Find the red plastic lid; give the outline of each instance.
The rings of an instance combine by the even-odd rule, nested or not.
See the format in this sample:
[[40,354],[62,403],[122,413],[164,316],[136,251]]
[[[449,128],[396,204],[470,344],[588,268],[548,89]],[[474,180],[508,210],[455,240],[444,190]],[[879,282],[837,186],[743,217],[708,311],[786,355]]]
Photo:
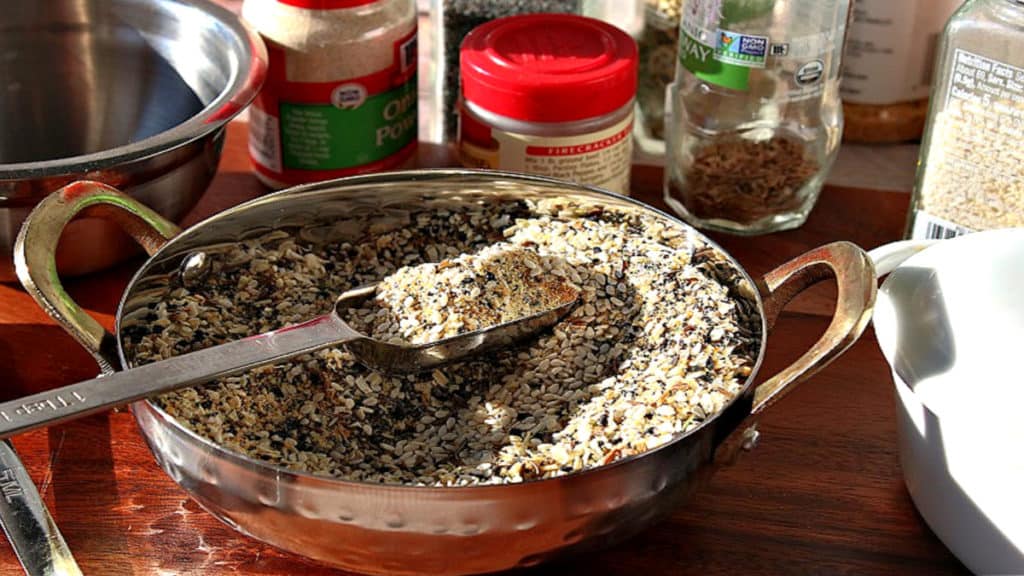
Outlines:
[[608,114],[627,104],[635,95],[637,83],[637,45],[631,37],[616,27],[598,20],[574,15],[537,14],[501,18],[481,25],[468,34],[462,43],[460,57],[462,92],[466,100],[492,113],[524,121],[559,122],[579,120]]

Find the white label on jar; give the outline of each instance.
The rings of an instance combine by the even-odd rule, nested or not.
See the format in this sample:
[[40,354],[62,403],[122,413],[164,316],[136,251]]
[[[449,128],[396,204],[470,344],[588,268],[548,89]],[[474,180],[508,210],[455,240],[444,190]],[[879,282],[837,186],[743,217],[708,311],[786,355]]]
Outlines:
[[[485,146],[470,141],[461,134],[459,142],[460,158],[464,166],[525,172],[591,185],[615,192],[628,195],[632,152],[632,140],[631,136],[633,117],[631,112],[625,119],[606,129],[583,135],[559,137],[544,137],[490,129],[491,143]],[[464,113],[463,122],[468,121]]]
[[249,140],[248,144],[250,156],[257,162],[276,172],[281,172],[282,168],[279,127],[277,119],[255,106],[250,106],[249,111]]
[[858,0],[853,6],[853,22],[851,26],[845,54],[841,95],[844,100],[855,103],[880,105],[919,100],[928,97],[938,40],[943,26],[963,0]]
[[[1020,144],[1024,139],[1024,69],[957,48],[952,55],[945,102],[933,102],[939,108],[931,122],[927,149],[922,152],[924,174],[918,190],[917,209],[961,227],[977,230],[1024,226],[1024,151]],[[923,237],[915,224],[913,238]]]

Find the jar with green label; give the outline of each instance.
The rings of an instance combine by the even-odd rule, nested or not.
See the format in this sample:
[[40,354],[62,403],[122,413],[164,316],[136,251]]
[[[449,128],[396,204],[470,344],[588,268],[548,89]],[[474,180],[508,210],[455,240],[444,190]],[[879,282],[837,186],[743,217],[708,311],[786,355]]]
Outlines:
[[686,0],[682,7],[679,50],[675,81],[666,96],[666,163],[665,202],[697,227],[743,234],[757,234],[798,227],[805,221],[816,201],[841,140],[842,109],[839,97],[839,77],[843,46],[851,0]]
[[269,66],[266,83],[250,109],[249,152],[257,175],[266,184],[275,188],[339,177],[398,168],[413,162],[417,143],[417,17],[415,0],[245,0],[242,14],[261,34],[268,48]]

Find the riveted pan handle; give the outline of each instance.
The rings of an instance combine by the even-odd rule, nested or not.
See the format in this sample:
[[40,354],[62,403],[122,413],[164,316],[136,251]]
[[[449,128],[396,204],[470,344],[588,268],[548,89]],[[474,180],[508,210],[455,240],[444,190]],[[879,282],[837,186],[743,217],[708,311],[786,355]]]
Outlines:
[[[835,242],[810,251],[782,265],[765,275],[758,283],[764,306],[763,312],[769,333],[782,310],[796,295],[823,280],[835,279],[837,286],[836,308],[830,324],[819,340],[796,361],[758,386],[754,391],[750,414],[757,415],[795,388],[797,384],[811,377],[848,349],[860,336],[870,320],[877,291],[875,270],[871,259],[860,247],[848,242]],[[756,440],[756,430],[748,423],[739,430],[733,430],[716,451],[716,459],[731,461],[741,448],[749,448]]]
[[181,230],[154,211],[113,187],[93,181],[78,181],[70,184],[54,192],[41,201],[24,222],[15,243],[14,256],[16,272],[25,289],[48,314],[56,320],[85,348],[95,357],[103,373],[112,373],[118,364],[115,338],[73,301],[61,284],[58,276],[55,256],[60,237],[66,225],[78,215],[96,217],[112,220],[135,239],[151,255]]

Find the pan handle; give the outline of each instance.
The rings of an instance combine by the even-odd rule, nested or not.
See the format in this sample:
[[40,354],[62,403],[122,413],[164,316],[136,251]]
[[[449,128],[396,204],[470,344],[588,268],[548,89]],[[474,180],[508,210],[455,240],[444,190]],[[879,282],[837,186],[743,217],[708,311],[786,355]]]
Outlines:
[[818,341],[796,361],[757,387],[754,393],[752,414],[758,414],[792,390],[799,383],[811,377],[848,349],[860,336],[869,323],[876,296],[877,284],[874,266],[870,258],[861,248],[850,242],[835,242],[810,251],[780,266],[763,277],[758,287],[763,299],[766,323],[770,332],[782,310],[796,295],[823,280],[832,278],[836,280],[838,293],[836,307],[831,323]]
[[[764,306],[763,311],[767,328],[770,332],[784,307],[798,294],[821,281],[835,278],[838,292],[835,311],[830,324],[818,341],[796,361],[758,386],[754,391],[750,415],[757,415],[794,389],[796,385],[814,375],[848,349],[860,336],[870,320],[877,290],[875,270],[871,258],[860,248],[851,242],[837,242],[814,249],[783,264],[765,275],[757,284]],[[755,425],[748,425],[739,430],[727,426],[727,436],[716,450],[716,459],[728,462],[734,459],[740,448],[748,449],[758,440]]]
[[25,220],[15,242],[14,257],[16,272],[25,289],[48,314],[56,320],[86,349],[95,357],[103,374],[113,373],[118,364],[116,339],[72,300],[61,284],[57,272],[55,256],[59,240],[66,225],[78,215],[103,218],[114,221],[129,234],[151,255],[170,239],[179,233],[180,229],[157,213],[129,196],[108,185],[92,181],[78,181],[61,188],[43,199]]

